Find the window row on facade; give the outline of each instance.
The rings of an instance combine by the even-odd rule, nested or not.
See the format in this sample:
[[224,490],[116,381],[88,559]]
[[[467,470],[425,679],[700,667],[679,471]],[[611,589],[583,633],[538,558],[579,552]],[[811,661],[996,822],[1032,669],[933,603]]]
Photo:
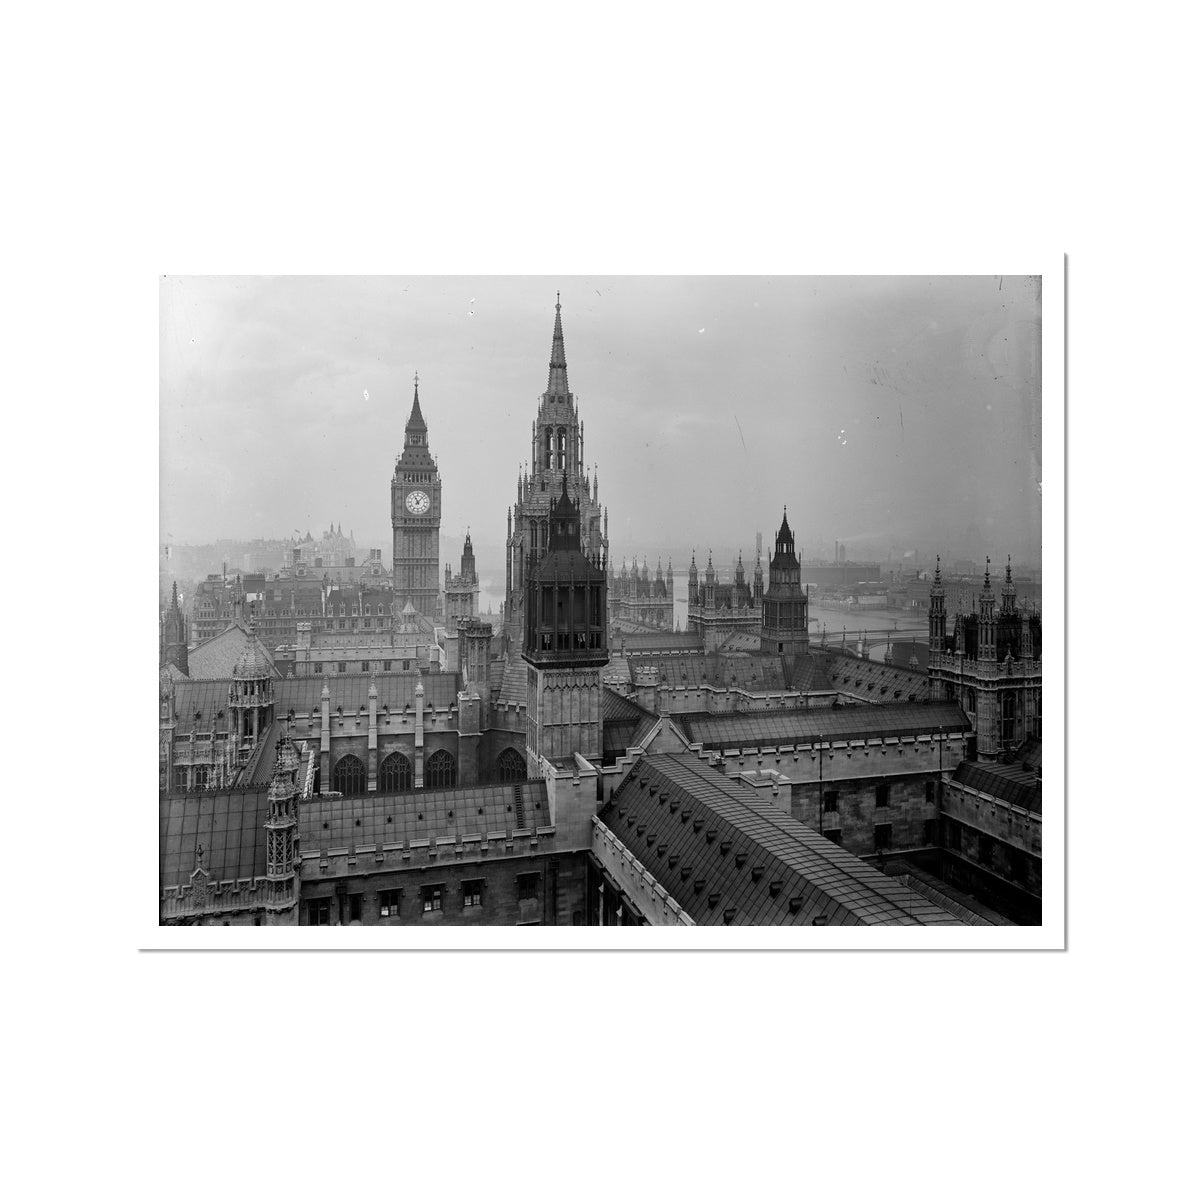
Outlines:
[[[396,919],[404,915],[423,918],[441,913],[456,905],[463,910],[485,908],[485,879],[466,879],[455,885],[444,882],[424,884],[414,890],[408,913],[404,913],[405,888],[382,889],[377,893],[351,892],[345,896],[344,918],[348,922],[363,922],[364,914],[374,907],[372,915],[382,921]],[[309,925],[331,925],[338,910],[338,897],[321,896],[307,899],[302,902],[303,923]],[[513,887],[517,902],[535,901],[539,898],[540,876],[536,871],[517,874]]]

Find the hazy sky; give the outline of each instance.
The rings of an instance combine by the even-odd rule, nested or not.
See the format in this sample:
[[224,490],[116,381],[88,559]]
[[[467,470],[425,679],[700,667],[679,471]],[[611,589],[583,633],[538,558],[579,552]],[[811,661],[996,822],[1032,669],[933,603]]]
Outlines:
[[1040,396],[1034,368],[1040,323],[1038,282],[1020,277],[421,277],[180,277],[161,281],[160,514],[164,540],[196,543],[223,537],[282,537],[339,522],[360,544],[390,551],[389,484],[411,404],[413,371],[420,371],[421,403],[443,480],[443,556],[455,561],[467,526],[480,546],[502,545],[519,464],[529,459],[531,422],[546,384],[556,290],[561,289],[569,378],[585,427],[585,458],[600,467],[600,500],[609,507],[613,556],[672,547],[742,546],[752,556],[756,529],[769,543],[785,502],[800,546],[831,552],[834,538],[865,546],[948,550],[974,524],[982,537],[978,551],[1028,560],[1040,556]]

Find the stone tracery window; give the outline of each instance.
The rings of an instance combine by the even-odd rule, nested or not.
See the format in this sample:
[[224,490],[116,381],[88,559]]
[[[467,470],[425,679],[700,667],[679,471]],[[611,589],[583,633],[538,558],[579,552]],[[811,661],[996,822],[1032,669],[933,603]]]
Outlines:
[[386,793],[411,790],[413,786],[413,768],[411,760],[402,753],[395,752],[386,756],[380,766],[379,789]]
[[366,790],[366,773],[361,760],[352,754],[348,754],[339,759],[333,770],[333,790],[346,795],[364,794]]
[[426,788],[444,788],[455,787],[457,780],[456,763],[452,755],[444,750],[437,750],[430,756],[426,765],[425,778]]
[[527,778],[526,764],[524,758],[515,748],[509,747],[502,752],[496,761],[496,776],[499,782],[511,782],[522,781]]

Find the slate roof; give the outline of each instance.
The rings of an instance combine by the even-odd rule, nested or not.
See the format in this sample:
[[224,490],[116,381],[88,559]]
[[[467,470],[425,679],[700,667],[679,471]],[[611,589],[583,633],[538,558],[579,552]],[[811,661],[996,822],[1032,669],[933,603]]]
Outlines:
[[721,645],[720,649],[726,651],[758,651],[761,646],[761,639],[759,635],[743,631],[735,631],[729,635]]
[[631,665],[629,660],[619,655],[614,655],[606,665],[601,668],[601,679],[606,684],[629,685],[632,683]]
[[1035,772],[1016,764],[961,762],[957,768],[953,777],[955,781],[982,793],[1005,801],[1032,813],[1042,813],[1042,800],[1041,785]]
[[782,656],[769,654],[716,653],[701,656],[661,657],[650,660],[659,668],[661,682],[673,687],[694,687],[707,685],[716,688],[734,687],[750,692],[781,691],[787,687]]
[[835,690],[832,682],[821,659],[810,654],[784,656],[783,661],[785,673],[790,690],[803,692],[816,691],[830,691]]
[[276,720],[271,722],[260,739],[250,761],[244,769],[246,776],[236,781],[245,785],[265,787],[270,783],[275,768],[276,748],[283,723]]
[[828,653],[823,661],[824,668],[833,686],[837,689],[867,700],[882,701],[905,700],[923,701],[930,696],[928,675],[921,671],[899,666],[885,664],[838,653]]
[[761,712],[708,714],[704,713],[679,714],[675,718],[693,742],[701,742],[706,749],[715,749],[808,744],[823,737],[824,741],[906,736],[943,730],[949,732],[970,730],[970,721],[956,703],[919,704],[900,704],[790,709]]
[[269,649],[256,637],[252,637],[246,625],[236,622],[189,653],[188,672],[190,679],[231,679],[248,646],[253,646],[256,655],[260,653],[273,676],[278,679],[281,673],[273,665],[274,659]]
[[598,815],[602,821],[699,925],[808,925],[821,916],[831,925],[894,924],[960,924],[957,920],[933,902],[864,863],[742,785],[688,754],[642,758]]
[[195,849],[198,843],[204,846],[203,868],[217,881],[252,878],[266,874],[267,835],[263,827],[268,811],[268,791],[264,787],[250,790],[176,793],[160,797],[160,889],[187,884],[196,865]]
[[298,836],[302,853],[322,848],[330,851],[381,845],[409,844],[414,840],[448,837],[462,838],[525,829],[530,831],[552,825],[545,781],[537,780],[513,784],[495,784],[435,791],[422,789],[394,794],[371,793],[342,797],[317,796],[299,802]]
[[640,743],[658,722],[659,716],[649,712],[633,701],[605,687],[602,692],[603,763],[611,763],[631,746]]
[[498,702],[525,705],[527,701],[527,666],[521,658],[514,658],[505,665],[503,676],[498,697]]
[[175,682],[175,710],[177,723],[176,736],[185,735],[194,728],[199,732],[208,730],[214,725],[223,728],[225,714],[228,708],[231,679],[195,679],[189,678]]

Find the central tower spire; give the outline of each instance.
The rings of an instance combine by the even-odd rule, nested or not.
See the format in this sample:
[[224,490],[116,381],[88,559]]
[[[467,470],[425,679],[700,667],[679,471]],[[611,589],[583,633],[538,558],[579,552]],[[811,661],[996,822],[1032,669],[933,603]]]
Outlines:
[[556,293],[555,320],[552,343],[552,350],[549,368],[547,396],[564,399],[570,396],[569,392],[561,316],[561,293]]

